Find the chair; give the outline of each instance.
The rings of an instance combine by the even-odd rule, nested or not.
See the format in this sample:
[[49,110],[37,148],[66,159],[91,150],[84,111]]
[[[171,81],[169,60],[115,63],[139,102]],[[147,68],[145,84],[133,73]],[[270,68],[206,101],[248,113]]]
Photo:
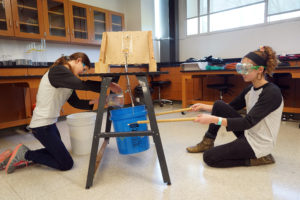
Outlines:
[[161,94],[160,92],[162,88],[170,85],[171,83],[171,81],[170,80],[160,81],[162,80],[157,81],[153,81],[153,77],[151,77],[151,79],[150,83],[152,88],[155,89],[157,86],[158,90],[158,99],[156,100],[154,100],[154,102],[158,102],[161,108],[162,106],[163,108],[163,105],[168,103],[172,105],[173,103],[173,101],[165,99],[161,99]]
[[220,95],[220,100],[224,99],[223,98],[223,95],[228,92],[230,88],[234,86],[233,84],[228,84],[228,78],[234,75],[228,74],[229,75],[225,74],[227,75],[221,75],[219,76],[224,77],[224,83],[220,84],[207,84],[207,88],[215,89],[219,91]]

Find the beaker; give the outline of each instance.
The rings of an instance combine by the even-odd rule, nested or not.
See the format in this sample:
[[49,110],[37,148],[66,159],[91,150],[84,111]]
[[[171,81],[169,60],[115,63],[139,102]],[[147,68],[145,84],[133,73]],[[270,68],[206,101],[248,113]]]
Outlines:
[[41,65],[43,66],[47,66],[47,62],[46,47],[46,41],[45,39],[41,39]]
[[37,66],[37,51],[35,42],[32,42],[30,45],[31,56],[32,58],[31,57],[32,63],[33,66]]
[[124,105],[124,98],[123,91],[122,93],[116,94],[113,93],[108,95],[106,99],[106,102],[108,106],[115,107],[123,107]]

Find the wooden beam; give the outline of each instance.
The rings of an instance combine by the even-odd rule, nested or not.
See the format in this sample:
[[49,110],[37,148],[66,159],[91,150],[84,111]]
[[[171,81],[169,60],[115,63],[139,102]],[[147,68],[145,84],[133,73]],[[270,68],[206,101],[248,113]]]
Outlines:
[[101,162],[105,149],[109,141],[109,138],[105,138],[103,144],[102,144],[100,149],[98,153],[96,158],[95,169],[94,174],[96,174],[98,168]]

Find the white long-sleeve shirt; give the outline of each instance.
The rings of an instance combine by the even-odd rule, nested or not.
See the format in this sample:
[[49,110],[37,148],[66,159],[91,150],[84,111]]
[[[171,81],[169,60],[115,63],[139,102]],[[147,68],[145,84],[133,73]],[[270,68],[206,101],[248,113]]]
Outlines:
[[101,82],[97,81],[82,81],[77,77],[68,69],[64,66],[55,66],[45,73],[41,80],[38,90],[36,102],[36,106],[33,112],[33,115],[29,127],[31,128],[35,128],[52,124],[57,122],[57,119],[60,115],[60,110],[67,100],[68,103],[74,107],[81,109],[91,110],[93,107],[93,105],[89,105],[89,100],[80,100],[76,94],[75,89],[82,90],[90,90],[96,92],[100,92],[100,88]]
[[232,102],[228,103],[236,110],[239,110],[246,107],[247,113],[244,118],[228,118],[227,121],[228,122],[227,129],[229,131],[245,131],[245,136],[250,145],[255,153],[257,158],[267,155],[271,153],[275,145],[280,126],[282,113],[283,109],[283,100],[280,89],[276,85],[272,83],[268,83],[258,88],[255,88],[251,85],[243,90],[241,94],[235,98]]

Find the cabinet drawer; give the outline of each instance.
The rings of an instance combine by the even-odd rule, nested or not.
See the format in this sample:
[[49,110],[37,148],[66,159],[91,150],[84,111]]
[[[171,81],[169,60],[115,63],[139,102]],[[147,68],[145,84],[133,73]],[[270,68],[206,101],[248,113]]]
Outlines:
[[50,68],[28,68],[28,75],[39,75],[43,76],[48,70]]
[[28,71],[27,68],[0,68],[0,76],[24,76],[28,75]]

